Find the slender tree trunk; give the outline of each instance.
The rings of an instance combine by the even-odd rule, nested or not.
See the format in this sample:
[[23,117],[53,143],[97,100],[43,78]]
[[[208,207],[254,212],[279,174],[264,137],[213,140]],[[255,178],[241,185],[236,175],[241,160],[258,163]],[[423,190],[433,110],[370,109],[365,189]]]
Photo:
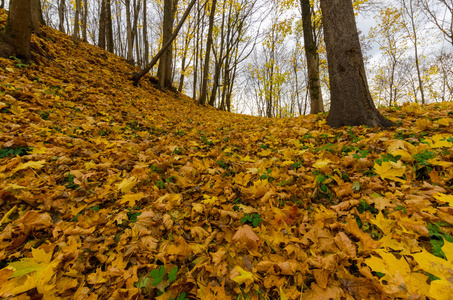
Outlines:
[[[415,61],[419,85],[419,89],[421,94],[422,104],[425,104],[424,90],[421,75],[419,62],[418,49],[418,39],[416,27],[414,17],[414,13],[413,0],[410,0],[410,11],[408,11],[411,22],[413,37]],[[405,10],[408,10],[407,6]]]
[[30,40],[33,27],[32,20],[32,4],[30,0],[15,0],[10,2],[8,17],[6,25],[4,29],[0,34],[0,56],[5,57],[14,56],[27,62],[31,60],[30,47]]
[[212,45],[213,41],[212,34],[213,34],[214,20],[216,6],[217,0],[212,0],[211,7],[211,9],[209,19],[209,26],[207,40],[205,59],[203,74],[203,78],[201,94],[199,101],[200,104],[203,105],[206,103],[207,93],[207,87],[209,67],[210,57],[210,52]]
[[114,53],[114,49],[113,32],[113,28],[111,12],[111,4],[110,0],[106,0],[106,6],[105,4],[106,14],[106,37],[107,51]]
[[82,37],[84,41],[88,42],[87,35],[87,24],[88,6],[88,2],[89,1],[85,0],[83,4],[84,4],[83,11],[84,11],[83,15],[82,24]]
[[147,73],[148,73],[161,57],[162,55],[168,48],[177,36],[181,28],[188,16],[192,7],[195,4],[196,0],[192,0],[187,8],[180,21],[176,27],[171,37],[166,44],[163,45],[160,51],[156,54],[148,65],[143,70],[138,73],[134,75],[132,79],[134,83],[134,85],[137,85],[139,80]]
[[216,58],[215,65],[215,69],[213,82],[213,86],[209,102],[210,106],[214,106],[216,98],[219,85],[219,80],[222,69],[223,62],[224,58],[223,56],[225,36],[224,30],[225,18],[225,8],[226,2],[224,2],[222,12],[222,18],[220,30],[221,30],[220,39],[220,47],[219,54]]
[[64,33],[65,31],[64,27],[65,5],[65,0],[60,0],[59,3],[58,9],[59,15],[59,30]]
[[1,9],[5,9],[4,8],[5,1],[3,0],[1,0],[0,7]]
[[131,11],[131,7],[130,0],[125,0],[126,10],[126,21],[127,41],[127,54],[126,59],[128,63],[133,65],[134,64],[133,53],[133,35],[132,28]]
[[143,62],[145,67],[148,64],[149,60],[149,47],[148,42],[147,23],[147,11],[146,0],[144,1],[143,12],[143,34],[144,54],[144,60]]
[[118,53],[119,55],[124,57],[124,52],[125,54],[124,47],[122,40],[123,41],[121,33],[121,13],[119,13],[120,9],[118,8],[119,6],[119,2],[115,2],[116,4],[116,12],[115,14],[117,18],[117,26],[118,44]]
[[323,101],[322,96],[319,77],[319,56],[317,52],[317,46],[314,38],[312,22],[312,16],[311,9],[310,0],[300,0],[301,5],[303,26],[303,30],[305,53],[307,61],[308,77],[309,78],[308,85],[310,93],[311,107],[310,114],[316,114],[324,111]]
[[321,0],[321,6],[323,17],[324,32],[327,54],[330,84],[331,102],[331,106],[329,114],[327,118],[327,124],[333,127],[366,125],[371,126],[379,126],[384,127],[393,126],[394,124],[383,117],[376,108],[369,91],[359,39],[351,0]]
[[99,28],[98,43],[98,47],[103,48],[101,49],[106,49],[106,0],[101,0],[101,4],[99,22]]
[[73,43],[77,44],[79,40],[79,19],[81,7],[81,0],[76,0],[76,8],[74,22]]

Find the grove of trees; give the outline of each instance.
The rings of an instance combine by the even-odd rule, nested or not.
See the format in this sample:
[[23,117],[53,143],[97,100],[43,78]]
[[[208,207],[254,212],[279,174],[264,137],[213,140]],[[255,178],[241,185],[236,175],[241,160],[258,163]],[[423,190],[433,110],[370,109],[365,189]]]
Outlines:
[[[342,88],[333,81],[334,76],[328,66],[329,47],[338,36],[338,28],[329,36],[330,7],[337,5],[337,0],[329,4],[316,0],[168,0],[162,1],[128,0],[115,1],[105,0],[88,1],[46,0],[15,0],[1,2],[1,7],[20,6],[22,15],[27,10],[35,11],[33,19],[19,24],[9,23],[0,37],[1,41],[10,41],[8,48],[4,42],[0,52],[8,56],[13,48],[19,49],[19,57],[30,59],[29,44],[11,45],[10,28],[20,26],[20,34],[27,36],[40,31],[35,20],[42,18],[41,22],[73,36],[74,44],[81,40],[98,46],[125,58],[127,62],[144,70],[134,76],[135,85],[147,71],[159,79],[160,88],[177,90],[191,96],[203,105],[208,104],[220,109],[271,117],[283,117],[322,112],[336,105],[328,90]],[[452,0],[394,0],[390,1],[372,0],[343,0],[344,5],[352,4],[359,29],[364,28],[360,22],[374,20],[373,27],[360,33],[360,44],[354,45],[354,50],[363,51],[365,66],[362,74],[367,78],[369,93],[366,97],[370,107],[399,105],[405,102],[427,103],[453,100],[453,63]],[[345,90],[355,90],[349,85],[356,81],[352,79],[351,83],[342,82]]]

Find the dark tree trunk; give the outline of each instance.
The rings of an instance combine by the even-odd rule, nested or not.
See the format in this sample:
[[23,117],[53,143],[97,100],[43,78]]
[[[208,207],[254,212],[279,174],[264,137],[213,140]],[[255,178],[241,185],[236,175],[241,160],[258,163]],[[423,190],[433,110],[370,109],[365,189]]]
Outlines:
[[103,49],[106,49],[106,6],[106,0],[102,0],[101,3],[100,13],[99,26],[98,46],[99,47]]
[[322,96],[319,77],[319,56],[317,52],[317,47],[313,32],[312,19],[310,0],[300,0],[301,6],[303,26],[303,31],[305,52],[307,61],[308,77],[309,78],[308,83],[310,94],[311,109],[310,114],[316,114],[324,111],[323,101]]
[[145,0],[143,4],[144,4],[143,9],[143,34],[144,54],[144,59],[143,63],[145,67],[148,64],[149,60],[149,47],[148,42],[147,23],[147,11],[146,0]]
[[[158,68],[158,72],[159,84],[160,88],[168,88],[172,87],[172,45],[170,45],[164,53],[160,59]],[[162,39],[163,44],[167,43],[170,39],[172,35],[174,18],[175,13],[176,9],[176,0],[165,0],[164,5],[163,34]]]
[[88,9],[88,2],[86,1],[85,0],[83,10],[82,27],[82,39],[86,42],[88,41],[87,36],[87,27]]
[[74,20],[74,24],[73,41],[76,45],[77,44],[79,40],[79,21],[81,6],[81,0],[76,0],[76,8]]
[[4,5],[5,1],[3,0],[1,0],[0,7],[2,10],[4,7]]
[[330,82],[331,106],[329,114],[327,118],[327,124],[333,127],[350,126],[357,126],[362,125],[388,127],[395,125],[382,116],[376,108],[368,88],[363,59],[351,0],[321,0],[321,6],[323,17],[324,34],[326,46]]
[[110,0],[106,0],[106,37],[107,51],[111,52],[112,54],[114,51],[113,32],[112,18],[111,15],[111,4]]
[[42,12],[41,4],[41,0],[31,0],[31,7],[32,27],[33,27],[32,32],[36,35],[40,36],[42,33],[42,31],[40,27],[41,25],[45,25],[45,23]]
[[189,4],[186,10],[170,38],[162,47],[160,51],[155,55],[151,61],[143,70],[138,73],[134,75],[132,79],[134,83],[134,85],[137,85],[139,80],[147,73],[151,70],[151,69],[157,62],[162,56],[164,52],[168,49],[174,40],[177,36],[181,28],[188,16],[192,7],[195,4],[196,0],[192,0]]
[[59,3],[58,9],[59,17],[59,29],[61,32],[65,32],[64,28],[64,24],[65,8],[65,0],[60,0]]
[[28,0],[15,0],[10,2],[9,13],[7,22],[4,30],[0,34],[0,56],[8,58],[10,56],[14,56],[25,61],[31,61],[30,46],[31,33],[33,29],[32,18],[32,1]]

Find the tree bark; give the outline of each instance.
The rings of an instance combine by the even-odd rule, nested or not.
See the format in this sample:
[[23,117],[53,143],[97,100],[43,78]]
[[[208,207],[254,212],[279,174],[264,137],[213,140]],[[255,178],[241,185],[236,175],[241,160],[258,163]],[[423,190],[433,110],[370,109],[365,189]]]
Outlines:
[[366,125],[376,127],[374,126],[388,127],[396,125],[382,116],[375,106],[369,90],[365,72],[364,65],[353,8],[351,0],[321,0],[321,8],[323,16],[323,22],[328,64],[330,84],[331,106],[329,114],[327,118],[327,124],[333,127]]
[[146,0],[144,1],[143,12],[143,34],[144,54],[144,59],[143,63],[145,67],[148,64],[149,60],[149,47],[148,42],[147,23],[147,11]]
[[28,0],[15,0],[10,2],[8,18],[5,28],[0,34],[0,56],[8,58],[12,56],[22,59],[26,62],[31,61],[30,46],[31,33],[33,29],[32,18],[32,1]]
[[81,7],[81,0],[76,0],[76,8],[74,22],[73,43],[77,44],[79,40],[79,19]]
[[58,9],[59,17],[59,30],[64,33],[65,32],[64,28],[64,24],[65,6],[65,0],[60,0],[59,3]]
[[1,0],[0,7],[2,10],[4,7],[5,1],[3,0]]
[[88,42],[87,35],[87,28],[88,10],[88,2],[89,1],[85,0],[83,4],[84,4],[83,10],[82,27],[82,39],[87,42]]
[[133,53],[133,39],[132,26],[130,0],[126,0],[125,2],[126,10],[126,20],[127,40],[127,53],[126,58],[128,63],[133,65],[134,64]]
[[137,85],[139,80],[147,73],[148,73],[161,57],[162,55],[168,48],[177,36],[181,28],[188,16],[192,7],[195,4],[196,0],[192,0],[186,10],[180,21],[174,31],[171,37],[167,42],[167,43],[163,45],[160,51],[156,54],[148,65],[140,72],[134,75],[132,79],[134,83],[134,85]]
[[41,25],[45,25],[45,23],[42,12],[41,4],[41,0],[31,0],[31,9],[32,27],[32,31],[35,35],[39,36],[42,34]]
[[[160,59],[158,69],[159,86],[163,89],[172,87],[172,45],[170,44]],[[172,34],[173,28],[174,17],[176,9],[176,0],[165,0],[164,3],[163,33],[162,38],[162,42],[163,44],[167,43],[170,39]]]
[[210,51],[212,46],[213,40],[212,36],[213,32],[214,23],[214,19],[216,4],[217,0],[212,0],[211,7],[211,9],[209,19],[209,26],[207,40],[205,59],[203,74],[203,78],[201,94],[199,101],[200,104],[203,105],[206,103],[207,93],[207,85],[209,74],[208,76],[210,57]]
[[306,57],[307,61],[308,77],[308,85],[310,93],[311,114],[316,114],[324,111],[323,101],[322,96],[319,77],[319,56],[317,52],[317,46],[314,38],[312,22],[312,16],[311,9],[310,0],[300,0],[301,6],[303,26],[303,32],[305,52]]
[[99,21],[99,28],[98,43],[98,47],[102,48],[100,49],[105,49],[106,47],[106,8],[105,10],[106,4],[106,0],[101,0],[100,16]]
[[113,30],[112,18],[111,13],[111,4],[110,0],[106,0],[106,37],[107,51],[114,53]]

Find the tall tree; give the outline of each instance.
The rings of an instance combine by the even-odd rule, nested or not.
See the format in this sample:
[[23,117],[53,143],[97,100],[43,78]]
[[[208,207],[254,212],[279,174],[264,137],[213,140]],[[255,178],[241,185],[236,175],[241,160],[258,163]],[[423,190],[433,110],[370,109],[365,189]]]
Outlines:
[[111,1],[109,0],[105,0],[106,2],[105,7],[106,11],[105,16],[106,14],[106,23],[105,27],[106,33],[106,37],[107,51],[111,52],[112,54],[114,51],[113,32],[113,25],[111,13]]
[[331,106],[329,114],[327,118],[327,124],[333,127],[366,125],[373,126],[389,127],[395,125],[381,115],[376,108],[370,93],[368,86],[355,18],[351,0],[321,0],[321,6],[329,72],[331,101]]
[[191,1],[185,11],[174,31],[170,38],[162,47],[159,51],[153,58],[149,64],[141,71],[134,75],[132,79],[135,86],[136,85],[137,85],[140,79],[153,68],[153,67],[162,56],[164,52],[168,49],[174,40],[177,36],[180,30],[197,0],[191,0]]
[[30,45],[30,41],[33,28],[32,19],[32,1],[28,0],[16,0],[10,1],[9,12],[7,22],[5,28],[0,34],[0,56],[4,57],[15,56],[29,62],[31,60]]
[[[414,48],[414,62],[416,67],[418,82],[418,90],[420,91],[421,99],[421,103],[425,105],[425,99],[423,83],[420,67],[419,43],[418,31],[417,33],[418,28],[422,27],[420,23],[417,24],[418,18],[415,5],[414,0],[401,0],[403,8],[403,14],[409,19],[410,25],[409,27],[407,23],[408,22],[404,22],[404,26],[407,31],[409,38],[413,44]],[[417,95],[415,93],[414,97],[417,99]]]
[[[173,63],[172,54],[172,46],[171,44],[164,53],[160,59],[158,68],[158,72],[159,84],[160,88],[172,88],[172,61]],[[163,44],[167,43],[171,39],[173,28],[174,18],[176,10],[177,0],[164,0],[164,11],[162,33],[162,40]]]
[[148,43],[147,22],[147,11],[146,0],[145,0],[143,4],[143,36],[144,52],[144,56],[143,65],[145,66],[148,64],[149,60],[149,47]]
[[209,18],[209,25],[207,39],[205,59],[203,74],[202,88],[200,97],[199,102],[202,106],[206,103],[207,93],[207,85],[209,74],[210,53],[213,41],[212,34],[213,36],[214,19],[217,0],[212,0],[210,13]]
[[81,0],[76,0],[76,7],[74,21],[73,43],[77,44],[79,40],[79,20],[81,8]]
[[103,48],[101,49],[106,49],[106,0],[101,0],[100,14],[99,19],[99,28],[98,43],[98,47]]
[[302,15],[304,43],[305,53],[307,61],[308,77],[308,85],[310,93],[310,103],[311,109],[309,113],[316,114],[324,111],[323,101],[322,96],[319,75],[319,57],[317,49],[317,44],[315,38],[314,29],[312,23],[312,8],[309,0],[300,0]]

